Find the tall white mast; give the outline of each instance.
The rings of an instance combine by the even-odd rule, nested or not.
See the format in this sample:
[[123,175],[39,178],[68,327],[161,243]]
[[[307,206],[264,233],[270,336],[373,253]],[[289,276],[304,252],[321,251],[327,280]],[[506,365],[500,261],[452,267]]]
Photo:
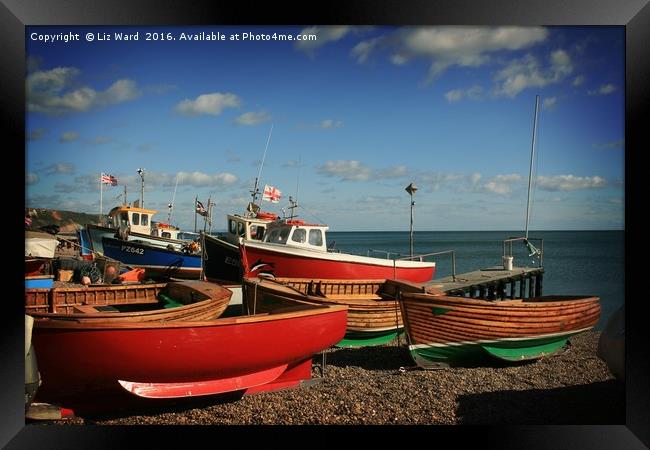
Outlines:
[[528,229],[530,214],[531,189],[533,169],[534,157],[536,138],[537,123],[539,100],[539,95],[536,95],[536,100],[534,118],[533,134],[532,139],[531,154],[529,174],[528,187],[528,195],[526,215],[525,232],[525,238],[528,239]]
[[[254,188],[251,192],[252,196],[252,204],[255,205],[256,199],[259,192],[258,188],[259,184],[259,180],[261,176],[261,173],[265,159],[267,151],[270,141],[273,128],[273,124],[272,124],[267,141],[258,173],[258,175],[255,180]],[[249,212],[254,212],[253,210]]]

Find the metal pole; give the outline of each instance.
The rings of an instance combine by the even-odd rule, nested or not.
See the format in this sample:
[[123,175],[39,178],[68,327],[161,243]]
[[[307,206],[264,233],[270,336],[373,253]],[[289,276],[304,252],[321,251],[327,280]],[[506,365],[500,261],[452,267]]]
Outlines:
[[539,101],[539,95],[536,95],[536,99],[534,119],[534,124],[532,141],[531,152],[531,157],[529,174],[528,187],[528,195],[526,217],[525,232],[525,236],[527,240],[528,237],[528,229],[530,210],[531,187],[532,179],[533,168],[534,154],[536,135],[537,124],[537,120]]
[[197,230],[197,210],[198,200],[198,196],[196,196],[195,199],[194,215],[195,215],[194,231],[196,234]]
[[413,197],[411,193],[410,196],[411,200],[410,221],[410,256],[413,257],[413,205],[414,207]]
[[100,173],[100,200],[99,219],[99,224],[101,227],[102,223],[103,198],[102,199],[103,190],[102,173]]

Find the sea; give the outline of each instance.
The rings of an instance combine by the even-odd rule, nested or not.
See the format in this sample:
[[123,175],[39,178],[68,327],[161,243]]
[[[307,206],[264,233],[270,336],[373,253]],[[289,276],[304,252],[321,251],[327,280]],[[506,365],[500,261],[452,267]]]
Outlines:
[[[624,266],[625,260],[624,231],[529,231],[529,238],[536,247],[543,245],[543,257],[542,264],[544,268],[543,295],[595,295],[601,298],[601,317],[594,330],[602,330],[610,316],[625,303]],[[503,265],[502,258],[504,251],[503,241],[512,237],[521,237],[524,233],[517,231],[415,231],[413,239],[413,254],[418,255],[454,250],[457,274]],[[395,258],[409,255],[409,232],[330,232],[328,234],[328,244],[338,251],[369,256]],[[518,267],[535,267],[539,265],[538,258],[530,257],[530,252],[522,241],[512,243],[513,266]],[[452,274],[452,263],[451,252],[424,258],[436,262],[435,280]]]

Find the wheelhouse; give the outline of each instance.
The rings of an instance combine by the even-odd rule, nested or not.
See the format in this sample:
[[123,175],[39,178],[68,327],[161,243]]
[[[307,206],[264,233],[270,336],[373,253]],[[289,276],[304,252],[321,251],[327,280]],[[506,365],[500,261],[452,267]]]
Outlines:
[[289,246],[294,247],[327,252],[326,232],[330,228],[326,225],[308,224],[301,220],[281,220],[269,224],[267,233],[264,239],[264,242]]
[[239,245],[240,239],[247,240],[253,240],[262,241],[265,237],[267,225],[271,221],[262,219],[244,217],[237,215],[227,215],[227,229],[226,240],[232,244]]
[[153,216],[158,211],[142,208],[122,205],[114,208],[108,213],[109,227],[118,229],[122,226],[124,227],[129,226],[132,232],[150,235],[151,233],[151,220]]

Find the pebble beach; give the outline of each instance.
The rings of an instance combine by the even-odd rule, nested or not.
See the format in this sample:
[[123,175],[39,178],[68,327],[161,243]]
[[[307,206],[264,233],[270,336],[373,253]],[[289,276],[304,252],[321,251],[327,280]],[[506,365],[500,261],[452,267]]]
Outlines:
[[559,353],[536,361],[507,364],[496,361],[491,365],[433,370],[423,370],[414,365],[402,338],[384,346],[360,348],[333,348],[326,351],[324,368],[322,354],[313,359],[313,381],[308,385],[280,391],[241,396],[226,396],[184,400],[161,407],[134,409],[55,421],[32,423],[36,425],[206,425],[410,425],[421,424],[460,425],[625,424],[625,385],[612,376],[604,362],[596,354],[600,333],[592,331],[572,337],[566,347]]

